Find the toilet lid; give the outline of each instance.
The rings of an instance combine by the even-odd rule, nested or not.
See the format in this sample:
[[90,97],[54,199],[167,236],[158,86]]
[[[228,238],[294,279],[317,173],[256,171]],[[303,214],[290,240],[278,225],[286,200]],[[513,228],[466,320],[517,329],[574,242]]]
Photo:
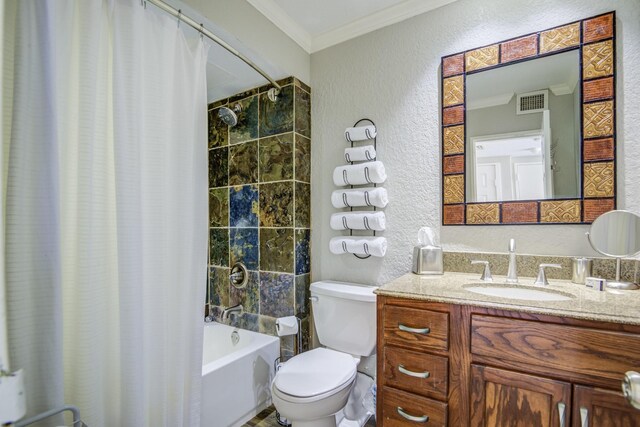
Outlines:
[[356,361],[351,355],[323,348],[318,348],[307,352],[301,353],[282,365],[275,378],[275,387],[284,393],[298,397],[311,397],[328,392],[341,386],[353,378],[356,372]]

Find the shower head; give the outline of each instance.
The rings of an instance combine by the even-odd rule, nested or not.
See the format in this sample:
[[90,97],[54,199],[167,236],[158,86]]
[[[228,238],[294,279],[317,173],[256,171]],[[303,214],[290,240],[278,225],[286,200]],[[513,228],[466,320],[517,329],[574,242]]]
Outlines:
[[236,125],[238,120],[238,118],[236,112],[234,111],[236,108],[233,110],[227,107],[221,107],[219,110],[218,117],[227,125],[232,127]]
[[218,114],[219,118],[227,125],[233,127],[237,125],[238,121],[238,115],[242,110],[242,106],[240,103],[236,103],[233,107],[233,109],[226,107],[221,107]]

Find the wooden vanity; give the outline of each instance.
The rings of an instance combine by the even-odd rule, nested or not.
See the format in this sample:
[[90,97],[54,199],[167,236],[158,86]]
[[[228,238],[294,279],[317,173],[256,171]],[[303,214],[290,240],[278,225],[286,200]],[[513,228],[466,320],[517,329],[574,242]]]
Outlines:
[[[446,284],[405,277],[405,281],[413,281],[414,287],[400,282],[382,287],[378,292],[378,385],[377,418],[378,426],[390,427],[419,425],[460,427],[465,426],[562,426],[599,427],[640,426],[640,413],[627,402],[621,392],[621,382],[626,371],[640,369],[640,324],[610,321],[617,310],[623,315],[636,307],[632,301],[621,308],[612,307],[611,315],[590,313],[583,293],[571,303],[583,306],[586,311],[573,317],[548,313],[564,311],[553,306],[518,309],[493,300],[447,302]],[[452,286],[452,301],[459,300],[460,289]],[[593,294],[593,298],[608,296]],[[640,322],[638,309],[636,323]]]

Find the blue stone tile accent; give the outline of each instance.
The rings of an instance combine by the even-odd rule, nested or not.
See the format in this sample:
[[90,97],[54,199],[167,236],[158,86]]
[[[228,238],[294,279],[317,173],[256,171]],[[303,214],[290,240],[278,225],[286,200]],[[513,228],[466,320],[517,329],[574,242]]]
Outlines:
[[230,206],[230,227],[258,227],[258,211],[259,207],[258,192],[258,187],[255,185],[243,185],[229,188]]
[[239,289],[232,285],[230,287],[230,306],[242,304],[244,313],[259,314],[259,298],[260,294],[259,289],[259,273],[256,271],[249,271],[248,274],[249,278],[245,288]]
[[310,272],[310,229],[296,229],[295,234],[295,275],[305,274]]
[[260,314],[264,316],[279,317],[294,315],[294,276],[291,274],[260,272]]
[[232,228],[230,231],[230,241],[231,261],[230,265],[240,262],[244,263],[248,270],[258,270],[259,249],[258,232],[258,228]]

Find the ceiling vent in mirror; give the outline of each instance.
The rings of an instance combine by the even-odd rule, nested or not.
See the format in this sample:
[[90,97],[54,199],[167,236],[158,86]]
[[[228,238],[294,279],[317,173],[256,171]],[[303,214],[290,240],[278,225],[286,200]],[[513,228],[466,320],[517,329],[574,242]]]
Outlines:
[[548,109],[548,90],[541,90],[539,91],[517,94],[516,111],[517,114],[528,114],[541,112]]

